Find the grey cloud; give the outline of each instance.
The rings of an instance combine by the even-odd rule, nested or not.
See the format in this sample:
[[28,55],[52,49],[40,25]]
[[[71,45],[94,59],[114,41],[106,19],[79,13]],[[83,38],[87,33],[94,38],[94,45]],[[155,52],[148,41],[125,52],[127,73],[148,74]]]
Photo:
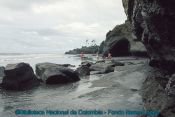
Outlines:
[[[122,7],[121,0],[0,0],[0,17],[0,43],[4,44],[0,48],[0,52],[37,52],[46,51],[50,52],[57,51],[64,51],[75,48],[85,45],[85,39],[95,39],[99,43],[104,40],[107,32],[113,28],[117,24],[124,22],[126,17]],[[31,7],[36,4],[36,9]],[[39,13],[37,11],[39,7]],[[40,9],[40,5],[42,8]]]
[[25,10],[30,8],[32,6],[30,5],[37,4],[46,4],[56,2],[56,0],[14,0],[16,1],[12,0],[0,0],[0,6],[6,7],[13,10]]

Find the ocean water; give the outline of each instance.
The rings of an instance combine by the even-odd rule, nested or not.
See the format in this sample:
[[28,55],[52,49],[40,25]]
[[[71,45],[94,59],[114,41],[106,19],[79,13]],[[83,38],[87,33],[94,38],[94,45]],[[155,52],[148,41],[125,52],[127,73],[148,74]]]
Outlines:
[[[30,90],[22,91],[9,91],[0,89],[0,117],[60,117],[64,117],[59,114],[53,115],[55,114],[46,114],[42,115],[30,114],[15,114],[18,110],[45,112],[48,110],[55,111],[64,111],[69,110],[69,112],[72,110],[78,111],[79,109],[88,110],[98,110],[98,109],[107,111],[109,109],[127,109],[125,108],[141,109],[143,105],[140,105],[141,101],[141,97],[137,92],[133,92],[128,88],[127,81],[128,75],[130,80],[131,77],[137,79],[136,75],[129,72],[130,76],[125,73],[122,77],[122,72],[116,72],[110,76],[110,72],[105,78],[104,75],[89,75],[91,76],[81,78],[81,80],[77,82],[61,85],[47,85],[43,84]],[[35,64],[44,62],[48,62],[60,64],[68,64],[75,65],[77,67],[82,61],[79,55],[50,54],[0,54],[0,66],[5,66],[10,63],[10,64],[15,63],[24,62],[29,63],[35,70]],[[90,60],[95,61],[97,58],[91,55],[84,55]],[[96,114],[87,116],[83,115],[78,115],[74,117],[96,117]],[[133,58],[122,57],[117,60],[125,60],[127,61]],[[135,84],[137,80],[131,80]],[[73,117],[70,114],[65,117]],[[136,117],[131,115],[125,117]],[[126,115],[117,116],[118,117],[122,117]],[[143,77],[141,75],[137,77]]]
[[[30,110],[40,110],[44,111],[48,109],[52,110],[56,109],[57,110],[62,110],[79,108],[83,108],[83,106],[88,107],[91,105],[90,107],[95,103],[91,102],[87,102],[83,99],[78,98],[78,96],[82,95],[91,91],[98,89],[99,88],[88,88],[92,85],[91,81],[98,79],[98,77],[92,75],[91,77],[87,77],[78,82],[64,85],[46,85],[44,84],[40,86],[30,90],[24,91],[9,91],[1,89],[0,90],[0,117],[13,117],[18,116],[22,117],[25,115],[16,115],[15,112],[17,109]],[[44,62],[48,62],[60,64],[68,64],[75,65],[76,67],[80,64],[82,60],[81,59],[78,55],[74,55],[54,54],[0,54],[0,66],[5,66],[8,64],[23,62],[29,63],[33,68],[34,70],[35,68],[35,64]],[[32,117],[37,115],[27,115],[28,117],[32,116]],[[91,56],[89,55],[85,55],[89,57]]]
[[0,66],[6,66],[7,64],[11,64],[15,63],[24,62],[28,63],[34,68],[37,63],[48,62],[60,64],[70,64],[78,66],[81,62],[81,60],[79,56],[77,55],[72,55],[58,54],[54,53],[56,54],[21,54],[15,53],[17,54],[0,54]]

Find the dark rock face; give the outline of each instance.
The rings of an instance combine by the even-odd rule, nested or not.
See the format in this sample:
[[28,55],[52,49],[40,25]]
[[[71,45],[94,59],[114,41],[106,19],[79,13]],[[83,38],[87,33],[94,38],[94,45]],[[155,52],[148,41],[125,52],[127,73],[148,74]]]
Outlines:
[[18,64],[10,64],[6,66],[4,72],[5,76],[3,77],[2,86],[4,88],[8,90],[23,90],[27,89],[32,88],[39,85],[39,81],[35,75],[33,70],[31,66],[29,64],[25,63],[20,63]]
[[147,74],[148,74],[147,78],[143,84],[142,90],[142,94],[144,105],[147,110],[156,110],[160,111],[159,115],[156,117],[174,117],[175,115],[174,109],[175,105],[175,101],[174,99],[175,95],[174,79],[174,75],[172,76],[170,76],[168,72],[160,69],[157,69],[151,68]]
[[113,56],[128,56],[130,53],[130,44],[128,40],[127,39],[124,39],[120,40],[115,43],[114,42],[109,51]]
[[46,83],[47,84],[61,84],[73,82],[78,81],[80,80],[78,75],[77,72],[76,72],[73,70],[69,68],[62,66],[61,66],[57,64],[49,63],[39,63],[41,64],[37,64],[36,67],[36,73],[39,78],[43,80],[42,81]]
[[109,54],[107,53],[111,53],[113,57],[122,56],[126,56],[130,55],[130,43],[127,39],[123,38],[120,38],[119,36],[118,40],[115,40],[111,42],[107,45],[105,49],[106,49],[104,53],[105,57],[106,56]]
[[175,32],[175,1],[173,0],[123,0],[123,5],[129,21],[131,22],[133,31],[139,41],[140,41],[144,44],[151,59],[149,65],[153,67],[150,72],[146,81],[144,81],[142,94],[145,105],[147,110],[152,109],[160,110],[159,117],[175,117],[175,102],[174,98],[175,94],[175,78],[173,74],[175,73]]
[[166,90],[169,96],[175,97],[175,74],[173,74],[172,77],[171,76],[166,86]]
[[[175,35],[175,9],[174,4],[175,6],[175,1],[171,0],[167,1],[159,0],[135,0],[135,4],[129,4],[128,8],[130,8],[128,11],[133,9],[133,12],[128,15],[128,18],[131,19],[132,24],[134,33],[139,40],[143,42],[151,58],[151,61],[155,61],[153,62],[155,63],[150,65],[161,68],[164,67],[164,68],[170,70],[172,66],[173,68],[175,65],[175,39],[174,41]],[[165,66],[170,65],[169,68]],[[129,3],[132,0],[128,0]]]

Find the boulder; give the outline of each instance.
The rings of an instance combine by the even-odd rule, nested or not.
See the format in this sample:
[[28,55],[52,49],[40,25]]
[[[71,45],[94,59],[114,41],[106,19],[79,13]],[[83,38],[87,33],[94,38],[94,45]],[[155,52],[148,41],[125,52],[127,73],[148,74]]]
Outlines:
[[90,69],[87,65],[83,65],[79,67],[78,66],[77,70],[76,70],[80,77],[81,76],[86,76],[90,75]]
[[95,74],[93,73],[97,74],[103,74],[107,73],[114,72],[114,69],[111,65],[103,63],[99,63],[95,64],[90,67],[90,71],[96,71],[94,72],[92,73]]
[[11,90],[23,90],[32,88],[39,85],[40,83],[36,76],[35,76],[34,72],[32,68],[29,64],[25,63],[20,63],[16,64],[9,64],[5,67],[3,80],[2,81],[2,86],[4,89]]
[[80,79],[76,71],[73,70],[69,68],[58,65],[60,64],[48,63],[40,63],[36,65],[36,73],[39,78],[44,82],[47,84],[61,84],[73,82],[81,80]]

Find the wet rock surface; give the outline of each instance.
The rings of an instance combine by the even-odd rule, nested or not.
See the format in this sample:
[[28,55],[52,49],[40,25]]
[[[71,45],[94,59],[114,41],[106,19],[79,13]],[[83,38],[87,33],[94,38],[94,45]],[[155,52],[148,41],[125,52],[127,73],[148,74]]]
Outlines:
[[32,88],[39,85],[39,81],[35,75],[33,70],[31,66],[29,64],[25,63],[20,63],[16,64],[9,64],[5,67],[3,81],[2,79],[2,84],[1,84],[4,89],[11,90],[23,90]]
[[73,82],[81,80],[80,79],[77,73],[78,72],[76,72],[73,70],[69,68],[62,66],[58,65],[60,64],[48,63],[40,63],[36,65],[36,73],[37,75],[44,83],[49,84],[63,84]]

